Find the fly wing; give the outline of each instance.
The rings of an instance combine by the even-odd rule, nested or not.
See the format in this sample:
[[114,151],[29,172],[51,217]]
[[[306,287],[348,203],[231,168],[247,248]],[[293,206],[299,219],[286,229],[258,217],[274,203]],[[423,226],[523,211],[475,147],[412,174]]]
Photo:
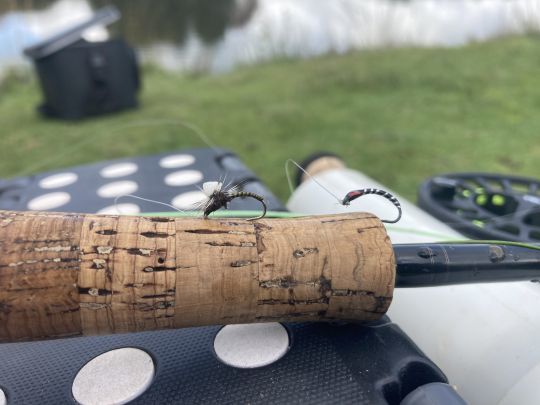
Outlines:
[[223,183],[216,181],[210,181],[212,182],[207,182],[203,183],[202,188],[203,193],[208,197],[210,198],[211,197],[213,193],[221,191],[223,184]]

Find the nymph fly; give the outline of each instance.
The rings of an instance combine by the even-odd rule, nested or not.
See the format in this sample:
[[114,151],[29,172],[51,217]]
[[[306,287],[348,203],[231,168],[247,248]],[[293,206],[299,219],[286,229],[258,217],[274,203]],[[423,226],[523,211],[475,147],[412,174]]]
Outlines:
[[348,192],[340,203],[345,206],[349,206],[351,202],[360,197],[364,195],[372,194],[381,196],[387,199],[396,207],[398,211],[398,217],[394,220],[381,220],[382,222],[389,223],[397,223],[401,219],[402,213],[401,205],[399,201],[393,195],[388,192],[384,190],[373,188],[368,188],[364,189],[359,189]]

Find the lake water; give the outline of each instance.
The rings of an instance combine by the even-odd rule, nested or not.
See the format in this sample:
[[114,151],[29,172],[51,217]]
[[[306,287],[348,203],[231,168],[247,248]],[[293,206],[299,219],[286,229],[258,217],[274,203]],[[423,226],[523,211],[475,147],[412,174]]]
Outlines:
[[518,34],[540,30],[540,0],[276,0],[67,0],[0,1],[0,70],[27,63],[21,55],[23,48],[90,16],[94,10],[108,4],[115,4],[122,13],[122,20],[107,28],[97,27],[84,34],[88,39],[97,40],[120,34],[137,47],[143,60],[152,61],[167,69],[218,73],[229,71],[239,65],[256,63],[278,57],[307,58],[328,53],[340,54],[353,50],[392,46],[459,46],[472,41],[484,41],[501,35]]

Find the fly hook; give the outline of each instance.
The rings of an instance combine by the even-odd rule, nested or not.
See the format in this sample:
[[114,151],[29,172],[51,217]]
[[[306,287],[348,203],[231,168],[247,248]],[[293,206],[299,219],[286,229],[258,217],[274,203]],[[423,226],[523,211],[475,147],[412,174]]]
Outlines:
[[380,189],[372,188],[368,188],[364,189],[359,189],[348,192],[340,203],[345,206],[349,206],[352,201],[364,195],[372,194],[382,196],[388,200],[396,207],[398,211],[398,217],[394,220],[381,220],[382,222],[387,223],[397,223],[401,218],[402,214],[402,210],[400,202],[393,195],[386,191]]

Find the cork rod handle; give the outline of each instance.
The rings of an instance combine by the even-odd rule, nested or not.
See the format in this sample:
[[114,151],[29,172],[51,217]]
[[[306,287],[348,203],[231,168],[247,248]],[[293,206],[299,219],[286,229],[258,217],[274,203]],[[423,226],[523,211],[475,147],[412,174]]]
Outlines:
[[340,320],[367,321],[377,319],[387,311],[391,301],[395,279],[395,261],[391,244],[382,223],[374,215],[364,213],[250,221],[238,219],[213,219],[91,215],[42,212],[18,212],[0,211],[0,342],[7,342],[87,335],[119,333],[207,325],[273,321]]

